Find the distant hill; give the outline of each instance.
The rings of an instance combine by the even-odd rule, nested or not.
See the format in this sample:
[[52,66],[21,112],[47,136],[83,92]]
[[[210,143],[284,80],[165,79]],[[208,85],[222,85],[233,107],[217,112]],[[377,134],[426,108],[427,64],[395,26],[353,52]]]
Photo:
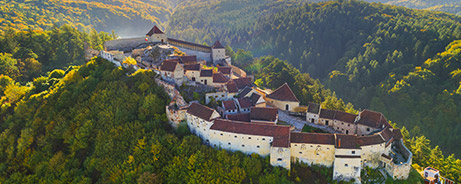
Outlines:
[[18,30],[26,30],[30,28],[34,30],[49,30],[55,23],[59,26],[63,24],[71,24],[81,30],[88,30],[94,28],[99,31],[111,32],[114,29],[119,36],[135,36],[142,35],[155,24],[160,25],[167,20],[173,12],[178,2],[179,1],[161,0],[61,0],[32,0],[28,1],[12,0],[0,1],[0,8],[1,12],[0,19],[0,30],[4,30],[8,26]]
[[458,0],[367,0],[365,1],[372,2],[379,2],[392,5],[402,6],[410,8],[423,9],[438,11],[443,11],[455,14],[461,15],[461,2]]

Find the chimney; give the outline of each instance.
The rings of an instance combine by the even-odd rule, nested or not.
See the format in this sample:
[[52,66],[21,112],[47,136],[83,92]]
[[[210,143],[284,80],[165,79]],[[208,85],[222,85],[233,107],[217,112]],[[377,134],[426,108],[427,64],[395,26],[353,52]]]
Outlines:
[[338,147],[341,147],[341,138],[338,138]]

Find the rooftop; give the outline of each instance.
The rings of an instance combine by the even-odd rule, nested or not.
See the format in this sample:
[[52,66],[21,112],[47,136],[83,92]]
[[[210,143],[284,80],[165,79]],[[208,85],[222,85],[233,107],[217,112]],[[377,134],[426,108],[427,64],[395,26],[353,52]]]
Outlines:
[[377,112],[366,109],[359,113],[360,119],[356,122],[359,124],[360,124],[375,128],[382,128],[382,126],[384,122],[382,121],[383,117],[382,113]]
[[145,35],[148,36],[152,36],[154,34],[164,34],[164,32],[159,29],[155,24],[154,27]]
[[248,86],[249,87],[253,86],[252,85],[251,79],[247,77],[240,77],[242,78],[232,79],[235,83],[236,84],[238,89],[242,89]]
[[334,119],[335,117],[336,111],[334,110],[325,109],[321,109],[320,112],[320,113],[319,117],[321,118],[330,119]]
[[173,60],[164,60],[162,63],[161,68],[160,66],[160,70],[172,72],[176,69],[176,65],[178,64],[177,61]]
[[342,121],[344,122],[353,124],[354,123],[357,116],[357,115],[352,114],[340,111],[336,111],[335,118],[337,120]]
[[184,69],[187,71],[199,71],[200,69],[200,64],[186,64],[185,66],[184,64]]
[[250,114],[248,113],[243,113],[239,114],[230,114],[226,115],[227,119],[237,121],[249,122],[251,121],[250,118]]
[[215,113],[215,110],[206,106],[202,105],[198,103],[193,102],[190,106],[187,111],[187,113],[191,114],[200,118],[207,121],[211,121],[211,118],[214,111]]
[[237,85],[234,83],[236,82],[230,81],[227,83],[226,82],[226,87],[229,93],[237,93],[238,91]]
[[232,70],[232,68],[228,66],[218,66],[218,71],[224,73],[222,74],[230,75]]
[[335,143],[335,139],[334,134],[330,134],[312,133],[306,133],[292,132],[291,135],[291,143],[302,143],[313,144],[317,144],[334,145]]
[[250,100],[253,106],[256,105],[256,104],[261,97],[262,96],[256,93],[254,93],[250,96]]
[[244,97],[245,96],[252,91],[252,88],[247,86],[243,88],[243,89],[239,94],[240,97]]
[[252,105],[251,101],[249,97],[242,97],[244,98],[240,98],[239,97],[238,102],[241,108],[250,108]]
[[200,77],[212,77],[213,73],[213,71],[212,70],[202,69],[200,72]]
[[223,49],[224,48],[221,43],[217,40],[211,47],[212,48],[219,49]]
[[236,104],[235,104],[234,100],[226,100],[228,101],[223,101],[222,104],[225,110],[236,110],[237,108]]
[[278,115],[278,109],[274,108],[258,107],[252,107],[250,110],[250,118],[251,120],[270,121],[272,122],[276,120]]
[[228,82],[229,79],[224,76],[221,72],[217,72],[219,73],[213,73],[212,75],[213,83],[224,83]]
[[285,84],[284,84],[278,88],[273,92],[267,96],[268,98],[284,101],[300,102],[299,101],[296,97],[291,89],[286,82]]
[[335,147],[337,148],[354,149],[360,149],[360,145],[359,145],[357,136],[353,135],[338,134],[334,134],[335,136]]
[[319,104],[310,102],[308,106],[307,112],[317,114],[320,112],[320,106]]

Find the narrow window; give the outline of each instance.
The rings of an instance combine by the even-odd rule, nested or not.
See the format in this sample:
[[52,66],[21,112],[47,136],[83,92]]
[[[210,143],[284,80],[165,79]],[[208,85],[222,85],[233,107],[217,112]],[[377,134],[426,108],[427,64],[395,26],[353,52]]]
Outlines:
[[237,136],[234,136],[234,138],[237,138]]
[[222,136],[223,136],[223,133],[219,134]]
[[260,148],[259,144],[258,146],[257,144],[257,148]]
[[263,142],[265,139],[266,138],[262,138]]
[[248,139],[251,139],[251,137],[248,137]]
[[348,167],[348,164],[345,164],[345,167]]
[[277,161],[282,161],[282,158],[278,158]]
[[352,151],[352,154],[355,154],[355,151]]
[[299,152],[299,154],[302,154],[302,152]]
[[231,145],[230,141],[228,144],[229,145]]
[[329,126],[329,121],[328,120],[325,121],[327,126],[328,124]]
[[242,147],[245,147],[244,143],[243,145],[242,143]]

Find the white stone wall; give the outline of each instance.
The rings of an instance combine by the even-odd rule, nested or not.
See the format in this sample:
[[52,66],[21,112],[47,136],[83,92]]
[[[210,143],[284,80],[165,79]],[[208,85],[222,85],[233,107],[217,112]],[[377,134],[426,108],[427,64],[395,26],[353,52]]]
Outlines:
[[356,125],[354,124],[349,123],[337,120],[335,120],[334,119],[333,124],[334,122],[333,127],[336,131],[340,131],[342,134],[346,134],[351,135],[355,134],[356,130]]
[[372,132],[376,130],[376,129],[373,128],[365,125],[359,124],[357,124],[357,135],[361,136],[368,135]]
[[213,61],[216,61],[221,60],[226,58],[225,54],[225,50],[224,48],[218,49],[216,49],[212,48],[212,57]]
[[212,96],[217,101],[223,101],[227,100],[232,99],[233,96],[228,96],[228,93],[225,91],[219,91],[221,92],[207,93],[205,95],[205,101],[207,105],[210,101]]
[[[191,132],[195,134],[201,138],[206,142],[209,143],[210,139],[209,138],[209,130],[213,123],[212,121],[207,121],[195,116],[188,113],[186,113],[186,118],[188,126]],[[219,117],[219,115],[215,110],[212,115],[212,119]]]
[[269,136],[259,136],[255,135],[239,134],[230,132],[226,132],[215,130],[210,130],[210,144],[211,146],[233,151],[240,151],[244,153],[249,154],[256,153],[262,156],[266,156],[270,154],[271,144],[273,138]]
[[319,165],[323,165],[329,167],[331,167],[334,161],[335,148],[334,145],[311,144],[299,143],[291,143],[291,157],[293,162],[299,161],[307,164],[310,165],[314,164]]
[[361,166],[361,159],[359,158],[336,158],[334,162],[333,173],[333,179],[336,180],[346,180],[355,179],[356,182],[358,182],[360,178]]
[[200,76],[200,71],[188,70],[185,71],[185,75],[190,81],[194,81],[191,79],[195,78],[195,81],[198,81]]
[[330,119],[323,118],[319,118],[318,124],[332,126],[330,127],[334,126],[334,120]]
[[185,53],[190,56],[192,55],[196,55],[197,56],[197,60],[200,61],[205,60],[203,61],[211,62],[211,53],[207,52],[203,52],[189,49],[177,46],[177,48],[184,52]]
[[282,110],[287,110],[286,107],[287,104],[289,106],[288,111],[294,111],[295,108],[299,106],[299,102],[282,101],[277,100],[275,99],[267,98],[268,101],[272,104],[278,108]]
[[270,161],[271,165],[275,166],[279,166],[285,168],[289,170],[291,169],[291,158],[290,160],[291,155],[290,148],[276,147],[271,147],[270,156]]
[[306,115],[306,121],[312,123],[318,124],[319,122],[318,123],[319,119],[319,114],[318,114],[307,112]]
[[380,166],[381,165],[380,160],[382,154],[385,153],[385,143],[381,143],[381,144],[372,145],[364,146],[360,147],[362,148],[361,152],[361,156],[363,168],[364,168],[367,166],[371,168],[376,168]]
[[139,45],[144,43],[148,43],[149,41],[145,42],[145,37],[138,37],[134,38],[126,38],[113,40],[107,41],[104,44],[104,48],[107,50],[118,50],[121,48],[134,48]]

